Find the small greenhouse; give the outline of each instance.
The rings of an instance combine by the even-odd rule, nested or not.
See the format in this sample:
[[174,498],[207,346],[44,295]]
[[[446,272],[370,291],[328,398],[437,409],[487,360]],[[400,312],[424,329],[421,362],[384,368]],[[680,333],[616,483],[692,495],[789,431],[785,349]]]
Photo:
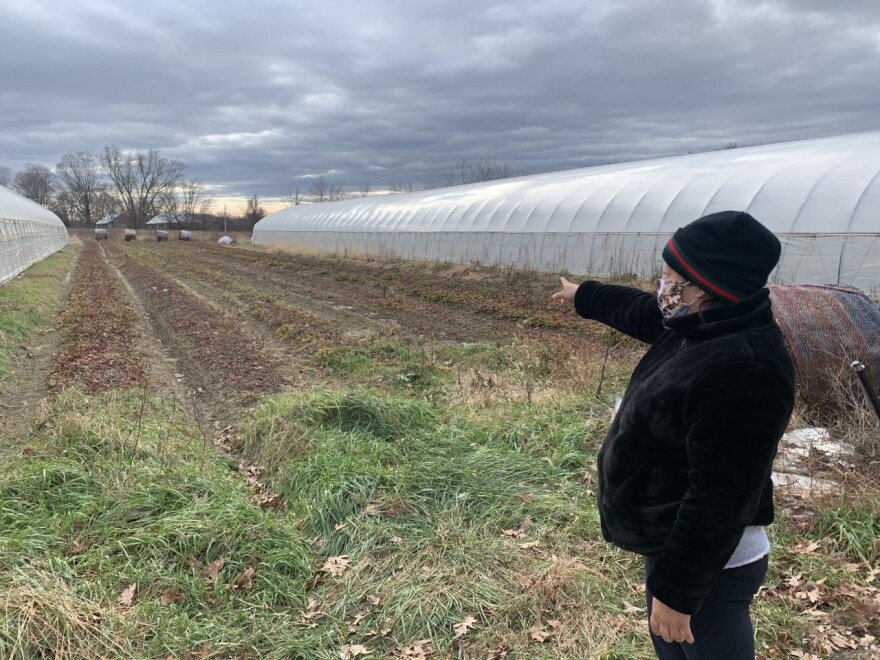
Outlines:
[[32,265],[64,247],[68,241],[67,229],[56,215],[38,204],[0,185],[0,284],[4,283]]
[[771,229],[783,243],[783,254],[772,281],[779,283],[847,284],[871,291],[880,283],[880,131],[570,170],[413,193],[290,207],[265,217],[254,227],[253,244],[283,248],[314,247],[333,253],[358,252],[384,256],[513,266],[581,275],[630,275],[650,277],[657,272],[663,246],[675,229],[703,215],[722,210],[746,210]]

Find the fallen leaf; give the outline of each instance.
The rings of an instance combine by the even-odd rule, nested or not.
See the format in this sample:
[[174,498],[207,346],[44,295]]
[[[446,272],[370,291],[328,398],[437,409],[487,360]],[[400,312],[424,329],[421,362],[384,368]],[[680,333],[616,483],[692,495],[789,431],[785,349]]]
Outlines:
[[334,531],[339,531],[347,527],[347,523],[337,523],[334,527]]
[[624,612],[630,614],[636,613],[641,614],[643,611],[643,609],[635,606],[626,601],[623,601],[624,605]]
[[502,535],[505,536],[516,538],[523,536],[523,531],[516,529],[508,529],[502,531]]
[[75,539],[71,544],[66,553],[70,556],[75,556],[85,553],[86,549],[78,539]]
[[306,611],[300,615],[302,622],[307,623],[311,622],[313,620],[325,615],[325,613],[319,610],[317,601],[313,598],[308,598]]
[[131,584],[125,589],[121,593],[117,600],[118,604],[124,607],[131,607],[133,598],[136,588],[136,584]]
[[340,658],[347,659],[360,656],[365,656],[370,654],[370,652],[365,646],[356,644],[354,645],[344,645],[340,650]]
[[455,633],[454,638],[458,638],[466,634],[469,630],[473,629],[476,619],[471,616],[467,616],[462,622],[453,626]]
[[274,493],[270,493],[261,493],[255,496],[258,504],[262,510],[279,510],[283,509],[284,504],[279,494]]
[[255,570],[251,567],[249,567],[236,579],[232,589],[235,590],[247,590],[253,588],[252,579]]
[[431,652],[430,639],[424,639],[405,646],[400,647],[399,650],[403,658],[414,660],[425,660]]
[[335,576],[341,576],[350,566],[350,561],[347,555],[342,555],[340,556],[328,558],[321,570]]
[[792,551],[796,553],[803,554],[808,554],[815,553],[820,546],[820,541],[805,541],[792,547]]
[[839,634],[832,634],[829,640],[837,649],[855,649],[859,646],[854,640],[848,637],[844,637]]
[[163,606],[167,606],[173,603],[177,604],[183,602],[186,598],[185,594],[176,588],[172,588],[163,592],[160,598],[160,602]]
[[208,564],[207,571],[207,575],[210,580],[216,583],[219,578],[220,572],[225,563],[225,558],[220,558]]
[[537,623],[532,625],[529,629],[531,639],[540,643],[544,642],[550,637],[550,633],[547,631],[545,626],[539,623]]
[[518,544],[521,549],[532,549],[537,547],[540,546],[540,541],[529,541],[531,542],[526,542]]

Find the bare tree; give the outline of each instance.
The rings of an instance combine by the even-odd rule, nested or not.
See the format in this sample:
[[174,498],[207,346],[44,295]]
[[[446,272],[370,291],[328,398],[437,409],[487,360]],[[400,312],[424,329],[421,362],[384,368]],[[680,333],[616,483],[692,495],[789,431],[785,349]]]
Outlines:
[[343,200],[347,198],[347,194],[345,190],[341,187],[335,184],[331,184],[328,191],[328,201],[338,201]]
[[395,193],[413,192],[415,188],[412,181],[405,182],[401,179],[395,182],[393,181],[389,183],[389,188],[390,192]]
[[442,175],[442,185],[445,187],[453,186],[458,183],[456,170],[449,170]]
[[13,185],[13,173],[11,169],[5,166],[0,166],[0,185],[9,188]]
[[109,188],[105,187],[98,192],[93,201],[93,206],[94,210],[93,215],[94,218],[101,219],[107,216],[115,216],[119,214],[120,210],[120,205],[118,197]]
[[267,215],[265,209],[261,206],[256,193],[255,193],[247,200],[247,208],[245,214],[245,218],[252,227],[257,222]]
[[371,186],[370,181],[366,181],[356,193],[356,196],[364,198],[369,197],[371,193]]
[[316,202],[323,202],[327,199],[329,191],[329,186],[324,176],[323,175],[316,177],[312,180],[309,191]]
[[159,206],[169,219],[173,219],[182,227],[188,229],[193,227],[197,216],[207,214],[213,202],[213,196],[205,185],[198,179],[194,179],[182,183],[175,188],[163,192],[159,201]]
[[44,165],[29,163],[24,168],[14,176],[14,187],[18,193],[46,207],[50,201],[55,189],[52,172]]
[[302,200],[300,190],[298,186],[294,189],[289,189],[287,195],[285,196],[285,200],[289,206],[296,206],[300,205]]
[[456,164],[454,168],[444,173],[441,177],[443,185],[448,186],[489,181],[525,175],[524,171],[511,168],[505,163],[492,160],[481,160],[473,162],[463,159]]
[[51,197],[46,207],[60,218],[65,225],[70,226],[76,214],[74,202],[72,196],[67,190],[62,189]]
[[182,178],[185,167],[183,163],[163,157],[154,149],[144,152],[124,152],[116,145],[107,145],[101,157],[101,163],[104,169],[113,182],[120,197],[121,204],[135,228],[141,227],[157,208],[159,199],[175,189]]
[[56,167],[57,174],[64,188],[70,207],[72,219],[76,218],[84,225],[91,226],[100,218],[95,211],[95,201],[99,193],[107,187],[101,182],[101,172],[98,162],[94,155],[88,152],[79,152],[75,154],[65,154]]

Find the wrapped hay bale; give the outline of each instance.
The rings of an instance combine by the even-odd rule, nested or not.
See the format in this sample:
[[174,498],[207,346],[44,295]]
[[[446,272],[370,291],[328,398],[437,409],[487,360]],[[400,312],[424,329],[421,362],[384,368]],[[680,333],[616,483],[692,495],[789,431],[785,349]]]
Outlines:
[[223,245],[231,245],[235,242],[233,238],[229,236],[223,236],[218,240],[218,244]]
[[124,240],[127,242],[131,241],[136,240],[137,236],[136,231],[132,229],[126,229],[124,233]]
[[95,240],[108,240],[109,236],[108,229],[95,229]]
[[157,242],[166,241],[168,240],[168,232],[166,231],[161,230],[157,230],[156,234],[156,238]]
[[178,235],[178,240],[183,241],[191,241],[192,239],[192,235],[191,231],[181,230]]
[[880,388],[880,309],[859,290],[838,286],[790,285],[786,286],[770,286],[774,315],[783,333],[797,370],[798,395],[808,411],[821,417],[836,417],[858,397],[859,386],[849,367],[855,359],[865,364],[867,378],[876,391]]

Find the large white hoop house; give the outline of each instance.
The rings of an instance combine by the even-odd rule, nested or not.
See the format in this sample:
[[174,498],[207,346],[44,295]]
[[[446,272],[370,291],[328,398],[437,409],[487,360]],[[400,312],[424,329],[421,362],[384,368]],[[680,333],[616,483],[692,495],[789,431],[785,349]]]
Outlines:
[[880,282],[880,131],[868,133],[753,147],[556,172],[406,194],[290,207],[269,215],[254,226],[253,244],[283,248],[315,247],[335,254],[356,251],[383,256],[515,266],[596,276],[630,274],[647,277],[657,273],[662,248],[674,230],[705,214],[725,210],[746,210],[772,230],[783,242],[783,254],[772,280],[777,283],[848,284],[872,291]]
[[67,229],[56,215],[38,204],[0,185],[0,284],[4,283],[32,265],[64,247],[68,241]]

